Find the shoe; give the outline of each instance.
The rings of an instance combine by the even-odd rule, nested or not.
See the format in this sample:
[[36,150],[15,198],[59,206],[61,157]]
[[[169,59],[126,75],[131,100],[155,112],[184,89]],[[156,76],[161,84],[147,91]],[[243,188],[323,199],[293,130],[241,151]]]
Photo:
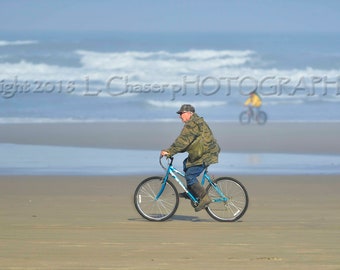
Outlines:
[[202,210],[203,209],[212,202],[212,201],[208,195],[203,187],[198,182],[192,185],[191,184],[191,189],[196,196],[200,198],[199,204],[195,207],[195,211],[197,212]]
[[195,212],[196,212],[200,211],[208,206],[212,201],[208,195],[207,194],[201,199],[200,200],[200,201],[197,207],[195,207]]

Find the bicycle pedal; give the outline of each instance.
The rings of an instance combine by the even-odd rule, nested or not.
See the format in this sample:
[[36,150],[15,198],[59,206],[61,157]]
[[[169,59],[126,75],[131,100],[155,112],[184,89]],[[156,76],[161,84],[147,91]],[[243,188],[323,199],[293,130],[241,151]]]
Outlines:
[[187,193],[185,192],[180,193],[178,194],[180,198],[189,199],[190,199]]

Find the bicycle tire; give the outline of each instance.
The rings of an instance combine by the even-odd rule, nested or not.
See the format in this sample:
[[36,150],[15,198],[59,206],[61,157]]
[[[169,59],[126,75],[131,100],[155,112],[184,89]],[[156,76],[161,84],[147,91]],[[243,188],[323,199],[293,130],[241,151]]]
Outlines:
[[264,125],[267,121],[267,114],[263,111],[259,111],[256,116],[256,122],[260,125]]
[[161,188],[163,182],[163,178],[158,176],[154,176],[143,180],[137,187],[134,194],[134,204],[136,209],[141,216],[146,219],[150,221],[164,221],[168,219],[173,216],[177,209],[179,204],[179,196],[177,190],[172,182],[167,181],[163,192],[159,198],[155,200],[156,195],[158,194]]
[[[237,180],[233,178],[229,177],[220,177],[214,181],[214,184],[207,187],[207,192],[213,202],[206,208],[207,213],[214,219],[218,221],[225,222],[233,222],[239,220],[245,213],[248,207],[249,199],[247,191],[243,184]],[[222,195],[219,195],[213,185],[216,185],[223,193],[227,200],[220,200]]]
[[251,119],[250,115],[249,115],[248,111],[242,111],[239,116],[239,121],[242,125],[246,125],[250,123]]

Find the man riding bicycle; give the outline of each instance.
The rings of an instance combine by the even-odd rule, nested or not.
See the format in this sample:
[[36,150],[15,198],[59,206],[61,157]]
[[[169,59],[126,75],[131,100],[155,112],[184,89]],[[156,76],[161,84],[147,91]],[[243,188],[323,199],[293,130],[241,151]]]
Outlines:
[[169,148],[161,151],[161,156],[172,156],[178,153],[188,152],[188,157],[183,162],[183,168],[188,189],[197,197],[200,199],[198,206],[195,209],[196,212],[202,210],[212,201],[203,187],[198,181],[197,178],[204,170],[207,167],[211,164],[218,162],[218,155],[220,151],[220,148],[215,139],[212,132],[207,124],[202,117],[199,117],[195,112],[195,108],[189,104],[183,104],[178,112],[184,126],[180,134]]

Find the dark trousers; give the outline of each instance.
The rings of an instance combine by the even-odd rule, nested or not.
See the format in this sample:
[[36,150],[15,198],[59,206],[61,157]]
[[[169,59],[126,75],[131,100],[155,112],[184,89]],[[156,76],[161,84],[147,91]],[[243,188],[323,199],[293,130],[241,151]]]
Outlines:
[[186,158],[183,162],[183,169],[185,173],[185,177],[187,184],[187,186],[190,186],[198,182],[197,177],[204,171],[205,167],[202,163],[202,165],[193,166],[188,168],[186,167],[186,163],[187,159]]

